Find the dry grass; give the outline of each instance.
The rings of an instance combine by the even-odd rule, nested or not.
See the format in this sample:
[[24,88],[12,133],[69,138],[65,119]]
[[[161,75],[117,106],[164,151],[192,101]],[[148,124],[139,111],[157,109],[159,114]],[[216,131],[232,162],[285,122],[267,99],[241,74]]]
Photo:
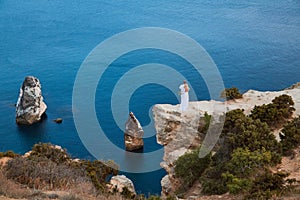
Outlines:
[[[79,179],[75,182],[68,183],[66,187],[60,189],[60,191],[55,190],[38,190],[30,188],[28,186],[20,184],[13,180],[6,177],[5,173],[7,173],[5,169],[8,159],[1,159],[0,170],[0,200],[17,200],[15,199],[23,200],[30,200],[35,199],[48,200],[52,199],[63,200],[123,200],[122,196],[118,194],[116,195],[99,195],[92,182],[85,179]],[[42,169],[40,167],[36,169]]]
[[123,200],[122,196],[118,195],[98,195],[92,183],[83,182],[73,186],[69,189],[64,191],[47,191],[28,189],[21,185],[11,180],[7,179],[3,173],[2,167],[0,170],[0,199],[3,200],[16,200],[16,199],[20,200],[37,199],[35,198],[46,200],[52,199],[65,200]]
[[5,197],[18,198],[24,198],[28,197],[31,193],[30,191],[24,188],[23,188],[18,184],[10,180],[9,180],[4,176],[3,171],[0,167],[0,195],[7,196]]

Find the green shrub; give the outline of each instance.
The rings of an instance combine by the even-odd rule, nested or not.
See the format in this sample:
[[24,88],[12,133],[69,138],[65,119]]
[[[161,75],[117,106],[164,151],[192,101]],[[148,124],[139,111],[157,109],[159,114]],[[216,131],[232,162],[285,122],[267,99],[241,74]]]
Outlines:
[[[243,113],[243,110],[237,109],[226,113],[224,127],[219,142],[219,147],[213,157],[209,168],[204,171],[201,176],[200,181],[202,185],[202,192],[206,194],[222,194],[229,192],[234,194],[241,193],[248,193],[253,189],[252,186],[257,183],[255,182],[257,173],[267,167],[275,165],[281,162],[281,144],[277,140],[266,123],[262,122],[258,119],[253,119]],[[268,196],[268,192],[261,194],[267,196]]]
[[87,160],[83,160],[80,162],[80,166],[82,166],[86,173],[88,177],[90,177],[91,180],[96,189],[101,192],[105,192],[106,188],[105,185],[107,180],[109,176],[118,174],[118,167],[117,169],[115,163],[113,168],[112,165],[112,161],[108,161],[108,165],[107,163],[99,160],[91,161]]
[[[288,94],[284,94],[282,95],[281,95],[277,97],[275,97],[272,101],[273,104],[279,109],[288,109],[288,111],[293,112],[295,109],[293,108],[294,104],[294,102],[291,96],[287,95]],[[290,117],[288,116],[290,115],[286,116],[286,117]],[[288,113],[290,112],[286,112]]]
[[262,172],[256,175],[251,188],[249,191],[248,196],[247,194],[246,199],[270,199],[274,196],[279,196],[277,195],[282,194],[286,187],[285,188],[285,183],[286,183],[284,179],[289,175],[285,173],[273,173],[269,170],[265,168]]
[[8,157],[13,158],[20,156],[20,155],[13,152],[13,151],[10,150],[5,152],[0,152],[0,158],[4,157]]
[[205,111],[204,117],[201,118],[199,122],[199,124],[198,131],[201,133],[207,134],[206,133],[209,127],[211,119],[212,116],[210,115],[206,112]]
[[[265,150],[271,152],[271,163],[276,164],[280,163],[281,159],[281,148],[280,143],[278,143],[275,137],[271,132],[266,123],[263,123],[259,120],[254,120],[248,117],[243,115],[241,110],[237,110],[227,115],[231,118],[226,117],[225,124],[225,131],[231,131],[223,133],[224,141],[223,145],[222,150],[226,149],[227,159],[234,149],[241,148],[246,148],[253,152],[256,151],[260,151]],[[226,155],[222,155],[222,157],[226,157]],[[239,119],[238,116],[242,116]],[[229,118],[229,122],[227,121]]]
[[122,190],[121,194],[124,198],[129,199],[134,199],[135,195],[135,194],[130,191],[127,187],[123,187]]
[[277,128],[283,125],[286,121],[292,117],[293,111],[296,109],[293,107],[294,103],[291,97],[285,94],[282,95],[277,97],[272,100],[272,103],[268,104],[264,104],[260,106],[255,106],[253,110],[251,112],[250,117],[253,119],[258,119],[262,122],[266,122],[270,127]]
[[232,110],[226,113],[225,118],[223,129],[222,133],[224,134],[229,133],[233,133],[237,132],[236,127],[238,123],[240,123],[246,119],[246,115],[244,114],[244,110],[238,109],[234,109],[236,110]]
[[239,148],[239,147],[243,148],[247,148],[251,151],[254,152],[256,151],[261,152],[266,151],[270,154],[271,160],[268,164],[273,166],[280,163],[281,161],[281,146],[279,142],[278,142],[273,134],[269,132],[268,133],[264,133],[260,131],[253,131],[249,130],[240,134],[232,136],[230,139],[232,139],[232,144],[235,148]]
[[60,147],[53,145],[49,143],[38,143],[40,144],[35,144],[33,147],[29,157],[33,159],[39,157],[46,158],[58,164],[60,163],[64,163],[70,161],[70,156],[65,149],[61,149]]
[[234,175],[227,172],[222,174],[222,178],[225,179],[226,185],[230,193],[235,194],[236,194],[240,193],[244,191],[248,191],[252,184],[250,180],[246,178],[239,178],[235,176]]
[[294,119],[286,125],[284,127],[282,131],[283,134],[280,134],[281,144],[282,144],[282,148],[284,155],[291,155],[292,153],[292,149],[293,149],[300,145],[300,117]]
[[244,148],[236,148],[231,155],[231,159],[227,164],[226,168],[227,167],[230,172],[239,177],[248,177],[254,171],[259,168],[262,168],[271,164],[272,155],[270,151],[266,151],[264,148],[261,150],[251,151],[247,148],[243,149]]
[[209,154],[205,157],[203,158],[199,158],[199,150],[194,150],[194,151],[187,153],[186,153],[178,158],[178,159],[175,163],[175,175],[179,178],[180,178],[185,187],[190,187],[195,181],[199,179],[200,176],[209,165],[211,161],[211,154]]
[[226,88],[223,92],[222,90],[221,97],[222,98],[223,98],[227,100],[237,99],[242,98],[242,95],[236,87],[231,87],[233,88]]
[[216,195],[214,194],[221,195],[225,193],[228,192],[228,188],[226,184],[226,180],[225,179],[221,177],[222,173],[222,169],[221,171],[217,171],[216,168],[213,167],[209,169],[205,173],[200,179],[202,186],[202,191],[200,191],[204,194],[211,195]]

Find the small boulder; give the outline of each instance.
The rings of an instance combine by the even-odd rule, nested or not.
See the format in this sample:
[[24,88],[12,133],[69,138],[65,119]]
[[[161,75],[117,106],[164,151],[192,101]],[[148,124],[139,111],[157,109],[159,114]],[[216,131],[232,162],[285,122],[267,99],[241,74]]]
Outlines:
[[116,192],[122,193],[124,189],[125,188],[126,188],[134,195],[136,195],[136,192],[132,181],[124,175],[116,175],[111,178],[109,185],[110,190],[113,192],[114,191],[118,191]]
[[63,119],[61,118],[57,118],[53,120],[54,122],[59,124],[62,123]]
[[16,123],[19,124],[30,125],[34,123],[39,122],[42,118],[42,116],[45,112],[48,106],[44,103],[42,94],[40,81],[35,77],[31,76],[27,76],[24,81],[21,88],[20,87],[20,92],[18,100],[16,106]]
[[127,151],[135,151],[143,149],[144,144],[143,140],[142,136],[143,137],[144,132],[139,122],[132,112],[130,112],[129,117],[125,125],[125,131],[124,135],[125,147]]

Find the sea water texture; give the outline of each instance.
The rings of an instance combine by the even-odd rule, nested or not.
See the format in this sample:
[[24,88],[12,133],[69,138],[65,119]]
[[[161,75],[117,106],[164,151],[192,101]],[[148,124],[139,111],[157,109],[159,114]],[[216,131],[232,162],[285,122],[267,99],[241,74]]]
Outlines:
[[[26,153],[37,142],[49,142],[65,147],[72,156],[87,159],[94,159],[79,138],[73,119],[72,102],[73,85],[78,71],[84,60],[97,45],[116,34],[132,29],[146,27],[157,27],[171,29],[186,35],[201,44],[214,61],[223,78],[225,87],[237,86],[243,93],[249,89],[266,90],[281,90],[300,80],[300,4],[299,0],[275,1],[271,0],[235,1],[226,0],[216,1],[108,1],[34,0],[21,1],[11,0],[0,0],[0,151],[12,150],[18,153]],[[169,66],[184,75],[197,90],[196,98],[190,100],[206,100],[210,98],[205,82],[201,76],[196,76],[189,63],[177,55],[164,51],[153,49],[140,49],[121,56],[110,65],[99,82],[95,98],[95,108],[99,122],[107,136],[117,147],[124,148],[123,133],[115,123],[110,106],[113,87],[125,73],[137,66],[149,63],[158,63]],[[48,107],[46,120],[30,127],[20,127],[15,124],[15,107],[20,87],[26,75],[34,75],[40,79],[44,97]],[[158,103],[178,104],[177,96],[162,85],[148,83],[138,88],[129,99],[129,110],[133,111],[144,127],[151,122],[151,107]],[[136,189],[139,193],[160,193],[160,179],[166,174],[162,169],[147,173],[124,173],[134,181]],[[148,130],[147,135],[153,135],[145,140],[145,153],[163,148],[156,143],[154,126]],[[64,118],[63,124],[55,124],[52,120],[58,117]],[[170,83],[177,89],[182,80]],[[112,151],[105,148],[104,144],[98,144],[102,151]],[[120,101],[122,101],[122,92],[120,92]],[[142,160],[146,163],[152,160]]]

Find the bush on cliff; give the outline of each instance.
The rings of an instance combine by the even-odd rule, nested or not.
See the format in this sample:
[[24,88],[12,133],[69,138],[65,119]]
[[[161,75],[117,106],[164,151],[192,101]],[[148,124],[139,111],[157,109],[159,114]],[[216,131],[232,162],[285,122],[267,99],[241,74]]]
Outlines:
[[71,160],[71,158],[66,149],[62,149],[60,146],[56,146],[49,143],[38,143],[33,146],[29,156],[29,158],[35,159],[33,158],[45,158],[54,162],[58,164],[61,163],[65,163]]
[[[224,126],[219,143],[219,147],[216,153],[212,158],[211,165],[202,174],[200,181],[202,184],[202,192],[206,194],[222,194],[228,192],[235,194],[240,193],[247,194],[249,198],[264,198],[268,199],[270,195],[276,195],[284,190],[286,182],[284,179],[286,175],[278,174],[273,174],[268,168],[281,162],[281,157],[282,151],[281,144],[276,139],[271,130],[266,122],[262,122],[259,117],[247,116],[243,113],[243,110],[237,109],[226,113]],[[284,96],[273,99],[274,107],[281,112],[284,119],[290,118],[293,110],[291,106],[293,104],[288,97]],[[273,116],[266,115],[269,120]],[[283,113],[281,109],[288,112]],[[260,174],[259,178],[256,174]],[[293,132],[296,132],[293,127]]]
[[92,161],[86,160],[82,160],[78,165],[77,167],[82,168],[84,169],[88,177],[90,177],[90,178],[93,183],[95,187],[98,191],[105,192],[106,188],[105,190],[106,179],[107,180],[109,176],[118,174],[118,166],[112,161],[108,161],[106,162],[98,160]]
[[223,129],[220,140],[222,143],[214,158],[217,162],[226,162],[230,160],[232,156],[233,151],[238,148],[248,149],[252,152],[265,150],[271,153],[271,164],[277,164],[280,162],[281,152],[281,147],[274,136],[269,128],[266,123],[263,123],[259,120],[254,120],[244,114],[242,110],[238,109],[227,112]]
[[189,187],[197,180],[198,180],[200,176],[209,165],[211,161],[211,154],[209,154],[205,157],[203,158],[199,158],[199,149],[197,150],[193,150],[192,152],[186,153],[182,156],[181,155],[175,163],[175,174],[182,182],[184,186],[188,188]]
[[13,151],[10,150],[5,152],[0,152],[0,158],[4,157],[8,157],[13,158],[21,156],[20,155],[13,152]]
[[238,88],[234,87],[230,88],[226,88],[223,92],[222,90],[221,97],[222,98],[223,98],[227,100],[237,99],[242,98],[242,94],[239,92]]
[[297,117],[285,125],[282,131],[282,134],[280,134],[281,144],[282,144],[282,148],[284,155],[290,155],[292,154],[292,150],[300,145],[300,117]]
[[294,110],[296,109],[293,107],[294,103],[292,99],[289,95],[284,94],[279,96],[272,100],[272,103],[268,104],[264,104],[260,106],[255,106],[253,110],[251,112],[250,117],[253,119],[258,119],[262,122],[266,122],[271,128],[277,128],[281,126],[291,118]]
[[206,112],[205,111],[204,117],[200,118],[199,122],[198,131],[200,133],[206,134],[208,130],[211,120],[211,117],[213,116],[210,115]]
[[222,133],[227,134],[225,133],[236,132],[234,133],[239,132],[236,129],[237,124],[246,120],[246,115],[244,114],[244,110],[238,109],[234,109],[236,110],[232,110],[226,113],[224,124],[223,128]]
[[287,182],[285,179],[288,175],[287,173],[280,173],[282,172],[274,173],[272,172],[268,169],[264,168],[264,169],[257,173],[253,180],[252,185],[250,189],[247,193],[245,197],[245,199],[272,199],[273,197],[277,197],[281,195],[288,189]]
[[266,167],[264,166],[269,166],[271,162],[272,156],[271,152],[266,150],[263,148],[260,150],[251,151],[247,148],[238,148],[233,151],[231,158],[226,164],[226,167],[227,171],[239,177],[246,178],[256,169]]

